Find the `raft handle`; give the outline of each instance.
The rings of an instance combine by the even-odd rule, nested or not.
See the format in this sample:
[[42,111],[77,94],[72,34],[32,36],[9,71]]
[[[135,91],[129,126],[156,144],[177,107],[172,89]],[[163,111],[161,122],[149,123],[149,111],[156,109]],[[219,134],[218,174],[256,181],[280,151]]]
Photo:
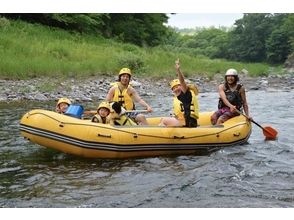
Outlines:
[[235,137],[239,137],[240,135],[240,133],[234,133],[233,136]]
[[184,136],[178,137],[179,136],[174,136],[174,139],[184,139],[185,137]]
[[102,137],[111,138],[111,134],[99,134],[99,132],[97,136],[100,137]]

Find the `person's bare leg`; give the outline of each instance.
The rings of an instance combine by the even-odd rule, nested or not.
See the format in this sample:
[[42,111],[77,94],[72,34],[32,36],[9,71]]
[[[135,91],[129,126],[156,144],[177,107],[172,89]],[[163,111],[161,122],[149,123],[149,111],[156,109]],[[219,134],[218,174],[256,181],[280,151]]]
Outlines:
[[165,117],[167,118],[162,118],[160,122],[159,126],[180,126],[180,122],[175,118],[171,117]]
[[138,124],[141,125],[148,125],[148,123],[145,116],[142,114],[138,114],[135,119]]

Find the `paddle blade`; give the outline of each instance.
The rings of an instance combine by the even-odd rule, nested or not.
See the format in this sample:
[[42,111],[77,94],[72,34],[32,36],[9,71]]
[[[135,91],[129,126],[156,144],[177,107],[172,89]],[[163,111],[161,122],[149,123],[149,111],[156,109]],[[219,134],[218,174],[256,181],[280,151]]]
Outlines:
[[272,140],[276,139],[278,133],[274,128],[267,126],[268,127],[263,127],[263,133],[267,140]]

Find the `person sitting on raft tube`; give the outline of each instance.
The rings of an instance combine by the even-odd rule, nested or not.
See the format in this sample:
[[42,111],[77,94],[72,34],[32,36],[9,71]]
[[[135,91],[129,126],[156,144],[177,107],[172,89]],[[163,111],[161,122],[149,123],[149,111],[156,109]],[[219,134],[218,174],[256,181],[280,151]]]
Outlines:
[[69,106],[70,104],[71,106],[71,102],[68,98],[62,97],[64,98],[60,98],[57,103],[56,106],[56,107],[55,111],[58,113],[63,114],[65,113]]
[[176,126],[193,127],[197,127],[197,120],[199,117],[199,112],[198,101],[197,94],[198,96],[198,91],[196,87],[189,86],[185,81],[184,76],[180,69],[180,62],[178,58],[175,63],[175,68],[177,73],[178,79],[174,79],[170,84],[172,90],[174,94],[173,103],[174,109],[173,107],[175,117],[167,117],[161,119],[160,126]]
[[110,111],[111,113],[111,108],[109,103],[105,101],[102,101],[99,105],[97,109],[97,114],[95,114],[91,120],[93,122],[106,124],[110,124],[112,119],[111,118]]
[[219,85],[218,90],[219,96],[220,96],[218,105],[218,109],[211,117],[211,123],[214,125],[218,125],[223,123],[229,119],[233,117],[238,116],[239,114],[236,110],[242,111],[242,106],[244,109],[245,113],[248,117],[250,120],[251,118],[249,115],[249,109],[246,98],[245,89],[243,85],[238,83],[239,79],[238,75],[237,70],[233,69],[229,69],[226,71],[225,78],[225,83]]
[[[122,68],[119,73],[118,76],[119,76],[118,80],[110,89],[107,94],[106,99],[107,101],[112,102],[112,101],[117,102],[125,109],[129,111],[134,110],[135,110],[135,106],[134,101],[137,102],[147,109],[148,112],[152,112],[152,108],[140,97],[135,89],[129,84],[132,74],[130,69],[128,68]],[[148,124],[144,115],[133,112],[129,112],[131,113],[126,113],[129,117],[133,118],[139,125],[146,125]]]

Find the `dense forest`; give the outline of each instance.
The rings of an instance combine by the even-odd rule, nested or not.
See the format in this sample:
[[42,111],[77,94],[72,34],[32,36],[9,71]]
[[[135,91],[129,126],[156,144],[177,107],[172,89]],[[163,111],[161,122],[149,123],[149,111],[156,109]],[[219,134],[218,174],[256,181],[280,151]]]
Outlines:
[[118,41],[130,43],[143,47],[153,47],[158,46],[168,50],[189,52],[192,55],[204,55],[210,58],[222,58],[235,61],[248,62],[264,62],[272,64],[282,64],[294,50],[294,14],[278,14],[256,13],[244,14],[242,19],[236,20],[234,26],[229,28],[204,28],[196,30],[193,35],[183,35],[178,31],[173,28],[166,25],[169,18],[167,14],[149,14],[145,13],[125,14],[105,13],[103,14],[1,14],[0,16],[15,19],[20,19],[34,23],[40,23],[44,25],[61,28],[66,30],[101,36],[114,39]]

